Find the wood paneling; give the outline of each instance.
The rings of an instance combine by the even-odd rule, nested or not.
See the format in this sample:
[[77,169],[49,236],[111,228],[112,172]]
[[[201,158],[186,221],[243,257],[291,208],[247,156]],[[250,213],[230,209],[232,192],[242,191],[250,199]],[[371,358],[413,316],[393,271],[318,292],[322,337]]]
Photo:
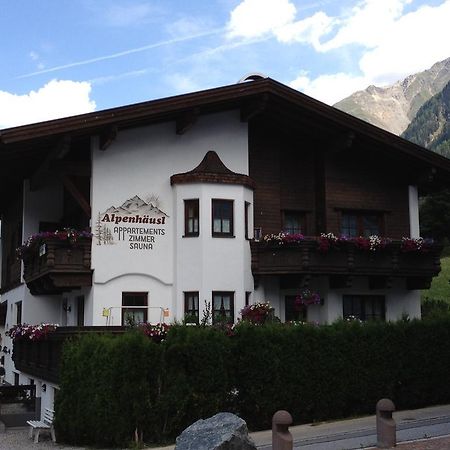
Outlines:
[[360,142],[353,142],[351,147],[336,151],[335,141],[324,142],[319,135],[315,140],[311,135],[311,130],[296,129],[291,131],[281,130],[266,118],[258,118],[249,123],[249,175],[255,181],[254,202],[255,227],[262,227],[263,234],[278,233],[282,228],[282,210],[296,210],[305,212],[307,224],[306,235],[317,235],[323,232],[332,232],[340,236],[340,217],[342,209],[381,212],[384,218],[384,235],[396,239],[409,235],[408,180],[403,175],[402,167],[382,153],[377,153],[376,149],[362,147]]

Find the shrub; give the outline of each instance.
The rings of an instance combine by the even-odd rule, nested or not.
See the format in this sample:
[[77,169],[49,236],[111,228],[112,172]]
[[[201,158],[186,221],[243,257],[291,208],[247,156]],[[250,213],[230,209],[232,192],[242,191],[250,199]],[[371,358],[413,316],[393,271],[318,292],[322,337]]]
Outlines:
[[373,413],[377,401],[384,397],[392,398],[398,410],[450,402],[450,365],[445,363],[450,360],[450,315],[437,318],[390,323],[376,322],[366,323],[341,321],[329,326],[269,323],[256,326],[248,322],[237,324],[231,337],[215,327],[172,326],[163,342],[156,343],[142,332],[132,331],[120,336],[93,335],[70,341],[65,345],[61,370],[60,392],[57,398],[55,423],[58,439],[71,444],[113,446],[127,446],[135,435],[147,442],[167,442],[196,420],[208,417],[220,411],[234,412],[244,418],[252,430],[270,428],[272,415],[279,409],[285,409],[292,413],[296,424]]

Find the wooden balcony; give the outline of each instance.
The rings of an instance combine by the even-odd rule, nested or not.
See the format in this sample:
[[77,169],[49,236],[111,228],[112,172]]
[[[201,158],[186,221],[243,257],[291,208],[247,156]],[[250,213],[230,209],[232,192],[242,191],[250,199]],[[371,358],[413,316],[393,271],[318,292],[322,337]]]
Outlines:
[[327,252],[319,252],[316,240],[312,238],[308,238],[295,244],[289,243],[280,244],[275,242],[251,242],[252,258],[252,271],[254,276],[271,275],[329,276],[331,287],[344,287],[349,286],[349,280],[354,277],[362,276],[369,277],[369,284],[371,288],[378,288],[389,287],[392,278],[405,278],[409,289],[424,289],[429,287],[432,278],[440,272],[440,254],[442,247],[435,243],[427,251],[415,252],[401,252],[401,241],[393,241],[383,249],[375,251],[363,250],[358,249],[354,244],[349,242],[335,249],[331,249]]
[[59,383],[59,371],[63,345],[66,339],[89,333],[105,333],[120,334],[124,332],[125,327],[108,326],[110,327],[59,327],[55,331],[51,332],[44,338],[40,340],[33,341],[27,338],[16,339],[13,344],[13,351],[12,358],[15,364],[16,369],[29,375],[51,382]]
[[84,238],[72,244],[65,240],[61,240],[56,238],[47,238],[38,246],[29,250],[23,258],[24,266],[24,279],[28,287],[33,295],[46,294],[57,294],[86,286],[92,286],[91,253],[91,240]]

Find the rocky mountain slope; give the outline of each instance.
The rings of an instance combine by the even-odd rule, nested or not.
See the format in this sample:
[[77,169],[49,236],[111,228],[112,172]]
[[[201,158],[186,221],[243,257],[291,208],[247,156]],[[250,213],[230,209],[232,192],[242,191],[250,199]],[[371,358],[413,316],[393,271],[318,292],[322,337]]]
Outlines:
[[450,158],[450,81],[442,91],[434,96],[423,105],[418,111],[415,117],[411,122],[406,130],[402,135],[402,137],[443,155]]
[[366,121],[399,135],[405,130],[420,108],[424,103],[444,88],[450,80],[450,57],[445,60],[437,63],[428,70],[410,76],[387,87],[370,86],[365,90],[357,92],[335,104],[335,107]]

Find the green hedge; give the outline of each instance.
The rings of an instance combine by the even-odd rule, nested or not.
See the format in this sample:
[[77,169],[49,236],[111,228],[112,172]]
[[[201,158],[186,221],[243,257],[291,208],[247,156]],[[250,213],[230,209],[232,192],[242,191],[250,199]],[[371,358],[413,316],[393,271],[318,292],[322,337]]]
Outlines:
[[415,408],[450,401],[450,317],[442,317],[434,320],[391,323],[339,323],[329,326],[292,326],[273,324],[263,326],[239,325],[232,336],[213,328],[174,326],[163,343],[157,345],[138,331],[129,332],[121,336],[88,336],[68,342],[65,346],[61,371],[61,389],[57,398],[55,426],[60,441],[81,445],[126,446],[137,436],[147,442],[165,442],[172,439],[197,419],[208,417],[220,411],[235,412],[246,420],[251,429],[270,428],[271,418],[276,409],[286,409],[292,413],[296,424],[373,413],[377,401],[385,396],[391,398],[398,409]]

